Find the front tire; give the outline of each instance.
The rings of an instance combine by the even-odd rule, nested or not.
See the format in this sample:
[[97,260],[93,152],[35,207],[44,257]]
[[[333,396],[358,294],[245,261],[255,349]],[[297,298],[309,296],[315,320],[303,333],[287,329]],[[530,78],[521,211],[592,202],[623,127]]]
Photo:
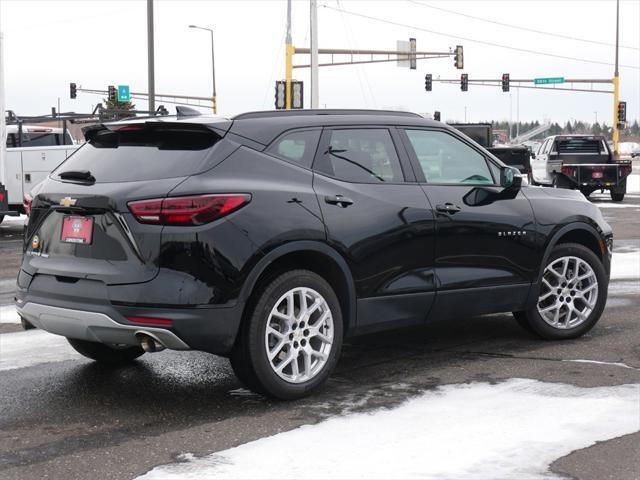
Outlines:
[[306,396],[325,382],[338,361],[342,345],[343,325],[340,304],[331,286],[319,275],[307,270],[293,270],[280,275],[258,290],[243,323],[239,338],[230,359],[234,371],[245,385],[256,392],[284,400],[291,400]]
[[583,335],[593,328],[600,318],[606,304],[608,281],[602,262],[592,251],[581,245],[568,243],[556,246],[549,257],[541,281],[538,299],[533,307],[525,311],[513,313],[516,320],[527,330],[545,339],[552,340],[573,339]]
[[145,353],[141,347],[135,346],[119,348],[111,347],[105,344],[77,339],[67,338],[68,342],[77,352],[86,357],[101,363],[111,365],[123,365],[131,362]]

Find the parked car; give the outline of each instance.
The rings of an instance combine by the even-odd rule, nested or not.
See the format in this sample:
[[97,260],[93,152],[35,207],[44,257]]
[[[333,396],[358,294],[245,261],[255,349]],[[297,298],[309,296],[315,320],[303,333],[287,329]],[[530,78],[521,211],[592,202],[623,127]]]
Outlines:
[[16,294],[17,312],[37,327],[66,337],[78,352],[101,363],[120,364],[161,348],[200,350],[229,357],[236,375],[252,390],[283,399],[300,398],[323,384],[338,361],[344,337],[425,323],[434,318],[454,318],[513,311],[517,322],[544,339],[575,339],[596,325],[606,302],[613,233],[596,206],[574,191],[521,186],[521,178],[481,147],[449,126],[403,112],[331,110],[286,112],[253,112],[226,119],[184,115],[153,120],[133,120],[96,126],[85,130],[87,143],[55,170],[39,187],[33,199]]
[[579,189],[587,198],[594,190],[609,190],[612,201],[619,202],[623,200],[626,192],[626,179],[632,170],[631,161],[615,161],[611,150],[604,136],[582,135],[558,135],[549,137],[545,140],[531,161],[532,166],[530,184],[549,185],[560,188]]

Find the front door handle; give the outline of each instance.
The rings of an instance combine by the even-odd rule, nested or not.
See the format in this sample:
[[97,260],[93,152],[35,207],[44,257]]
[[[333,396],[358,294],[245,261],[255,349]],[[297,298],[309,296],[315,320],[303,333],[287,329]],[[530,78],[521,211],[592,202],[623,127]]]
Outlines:
[[325,196],[325,202],[332,205],[337,205],[343,208],[345,208],[353,204],[355,202],[349,198],[343,196],[338,194],[339,195],[331,195]]
[[462,209],[458,206],[454,204],[447,202],[448,203],[436,205],[436,209],[438,212],[445,213],[455,213],[461,210]]

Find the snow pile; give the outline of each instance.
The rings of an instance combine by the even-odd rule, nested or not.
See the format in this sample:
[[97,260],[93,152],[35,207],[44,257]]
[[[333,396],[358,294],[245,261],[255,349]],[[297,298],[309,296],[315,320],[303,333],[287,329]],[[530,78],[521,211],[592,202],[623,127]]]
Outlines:
[[640,143],[634,142],[620,142],[618,146],[618,150],[620,154],[625,155],[629,155],[634,152],[636,151],[640,151]]
[[24,225],[26,222],[28,218],[26,215],[21,215],[19,216],[5,216],[0,225],[0,226],[9,225],[15,226],[16,225]]
[[637,251],[625,252],[613,252],[611,270],[611,280],[632,279],[640,279],[640,251],[636,250]]
[[198,459],[188,454],[181,457],[182,462],[158,467],[144,475],[141,479],[266,478],[343,478],[476,478],[549,478],[548,465],[558,458],[596,443],[640,430],[640,385],[593,388],[582,388],[523,379],[513,379],[496,385],[477,383],[445,386],[408,401],[398,408],[334,418],[312,426],[305,426]]
[[0,371],[29,367],[40,364],[82,358],[68,343],[64,337],[48,333],[42,330],[30,330],[22,332],[4,334],[0,335]]
[[5,323],[16,324],[20,324],[20,318],[16,311],[15,306],[11,305],[2,305],[0,308],[0,324]]
[[627,187],[626,192],[629,193],[640,193],[640,174],[632,174],[627,177]]

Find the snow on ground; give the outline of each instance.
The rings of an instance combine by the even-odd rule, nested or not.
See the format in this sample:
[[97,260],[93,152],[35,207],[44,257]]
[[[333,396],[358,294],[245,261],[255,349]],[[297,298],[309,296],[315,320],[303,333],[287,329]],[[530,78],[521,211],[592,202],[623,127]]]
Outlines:
[[640,175],[638,174],[632,174],[627,177],[627,188],[626,192],[629,193],[636,193],[640,192]]
[[27,215],[21,215],[19,216],[5,216],[0,226],[11,225],[24,225],[27,219]]
[[82,358],[68,343],[64,337],[48,333],[42,330],[31,330],[0,335],[0,371],[29,367],[40,364]]
[[11,305],[2,305],[0,308],[0,324],[8,324],[6,323],[15,324],[20,324],[20,318],[16,311],[15,306]]
[[634,279],[640,279],[640,251],[638,250],[628,252],[614,252],[613,254],[611,270],[611,280]]
[[454,478],[458,479],[517,478],[553,478],[547,467],[558,458],[601,441],[640,431],[640,385],[588,388],[523,379],[512,379],[499,384],[475,383],[444,386],[408,401],[396,408],[333,418],[315,425],[308,425],[197,459],[186,453],[179,463],[157,467],[140,478],[146,480],[219,478],[341,478]]

